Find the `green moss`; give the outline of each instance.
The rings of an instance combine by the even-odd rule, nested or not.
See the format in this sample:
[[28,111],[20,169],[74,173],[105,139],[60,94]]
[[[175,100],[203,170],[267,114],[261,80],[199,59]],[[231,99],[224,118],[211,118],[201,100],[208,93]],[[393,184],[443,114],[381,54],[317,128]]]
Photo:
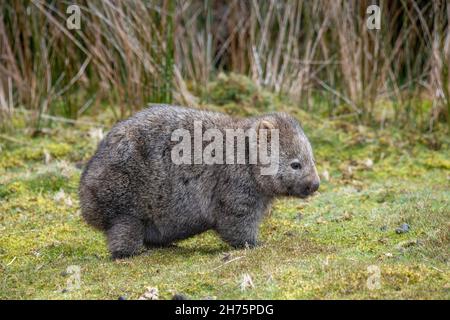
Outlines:
[[[89,159],[96,145],[87,137],[90,127],[54,125],[46,135],[31,139],[19,132],[1,145],[0,166],[0,299],[42,298],[47,299],[117,299],[120,295],[135,300],[150,286],[159,288],[161,298],[169,299],[174,293],[183,293],[192,298],[255,299],[368,299],[449,299],[449,244],[448,221],[450,221],[448,177],[449,139],[445,131],[438,135],[440,143],[431,143],[419,133],[392,129],[378,131],[340,121],[329,121],[302,111],[292,104],[264,92],[244,78],[232,75],[221,77],[208,88],[212,94],[210,108],[238,115],[257,114],[272,108],[289,112],[298,118],[312,142],[319,171],[328,170],[330,180],[321,182],[320,194],[306,200],[287,198],[277,200],[261,227],[262,246],[251,250],[232,250],[212,231],[180,242],[174,247],[154,249],[132,259],[116,262],[110,260],[103,234],[88,227],[81,219],[77,197],[77,190],[80,170],[75,168],[77,161]],[[81,285],[79,290],[69,290],[67,268],[73,265],[81,267]],[[366,285],[371,273],[370,265],[380,269],[380,287],[372,290]],[[255,288],[242,291],[240,285],[244,272],[252,277]],[[394,230],[403,223],[409,223],[410,231],[399,235]],[[54,196],[62,189],[71,202]],[[372,167],[364,164],[367,158],[373,161]],[[51,155],[45,163],[44,149]],[[352,167],[352,174],[348,174],[348,167]]]
[[14,182],[13,182],[6,185],[0,185],[0,198],[2,198],[12,194],[18,194],[25,193],[27,189],[26,190],[26,186],[22,183],[18,181]]
[[257,85],[248,78],[244,76],[236,74],[231,74],[227,75],[222,73],[218,76],[216,80],[210,83],[202,94],[205,97],[203,102],[207,103],[210,107],[232,115],[247,116],[263,112],[273,111],[276,103],[276,100],[272,94],[259,88]]
[[442,157],[444,156],[439,155],[438,158],[434,157],[431,157],[427,159],[423,162],[426,167],[433,168],[437,168],[441,169],[450,170],[450,160],[447,158]]
[[25,182],[27,186],[31,191],[38,192],[55,192],[63,188],[67,184],[68,180],[67,178],[59,174],[53,173],[43,173],[45,174],[40,174],[33,178]]
[[234,74],[226,75],[222,73],[217,77],[216,81],[209,84],[207,88],[208,96],[209,101],[213,104],[218,105],[223,105],[234,102],[235,103],[240,103],[249,99],[258,94],[258,89],[256,85],[248,78],[242,75]]
[[66,143],[49,143],[46,147],[52,156],[57,157],[55,158],[60,158],[64,157],[70,153],[72,149],[70,145]]
[[19,159],[13,155],[9,154],[6,152],[5,152],[1,155],[0,160],[0,172],[5,170],[7,169],[19,167],[25,166],[23,160]]

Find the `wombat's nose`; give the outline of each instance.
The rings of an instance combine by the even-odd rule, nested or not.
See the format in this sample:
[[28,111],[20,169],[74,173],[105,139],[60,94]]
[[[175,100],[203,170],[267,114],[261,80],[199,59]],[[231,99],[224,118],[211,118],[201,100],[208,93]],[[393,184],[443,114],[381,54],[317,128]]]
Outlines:
[[312,194],[318,190],[320,184],[319,181],[314,181],[312,182],[308,185],[306,189],[306,193],[309,195]]

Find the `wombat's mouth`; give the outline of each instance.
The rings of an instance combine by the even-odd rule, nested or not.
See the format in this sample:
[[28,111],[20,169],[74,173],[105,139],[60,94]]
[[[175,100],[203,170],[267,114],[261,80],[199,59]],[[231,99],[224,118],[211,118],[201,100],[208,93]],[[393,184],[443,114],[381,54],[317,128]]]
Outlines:
[[304,199],[310,197],[308,196],[312,195],[305,192],[296,192],[292,187],[288,187],[286,196],[291,197],[296,197]]
[[300,194],[299,197],[303,199],[307,198],[311,196],[310,194]]
[[315,193],[315,191],[310,192],[309,190],[300,190],[300,192],[296,192],[292,187],[288,187],[287,194],[285,194],[289,197],[295,197],[303,199],[313,196]]
[[296,196],[302,199],[305,199],[313,196],[315,193],[306,194],[300,193],[302,194],[300,194]]
[[286,193],[285,196],[288,197],[296,198],[305,199],[310,197],[310,195],[299,194],[291,193]]

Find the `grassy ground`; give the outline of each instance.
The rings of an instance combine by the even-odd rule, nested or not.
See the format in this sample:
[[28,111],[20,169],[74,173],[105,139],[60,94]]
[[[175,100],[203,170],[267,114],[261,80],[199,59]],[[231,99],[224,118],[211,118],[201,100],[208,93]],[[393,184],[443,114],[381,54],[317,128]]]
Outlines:
[[[252,250],[232,250],[211,231],[181,242],[174,247],[152,250],[136,258],[115,262],[110,260],[103,235],[89,228],[80,217],[77,195],[80,166],[95,150],[97,136],[90,126],[81,124],[72,126],[53,124],[38,137],[31,139],[24,130],[0,135],[0,299],[30,298],[59,299],[117,299],[121,297],[137,299],[150,287],[158,288],[160,298],[169,298],[175,293],[181,293],[191,298],[244,299],[249,298],[274,299],[347,298],[450,299],[449,247],[450,207],[450,159],[448,135],[440,138],[390,130],[377,131],[339,121],[329,121],[311,116],[287,106],[280,106],[299,117],[312,141],[320,171],[324,177],[319,194],[306,201],[298,199],[279,199],[261,227],[262,246]],[[243,275],[248,273],[254,285],[242,290]],[[78,266],[80,270],[80,287],[73,286],[77,274],[71,266]],[[407,232],[397,234],[396,229],[406,223],[410,227]],[[232,113],[236,105],[221,106]],[[94,119],[107,125],[111,122],[98,118]]]

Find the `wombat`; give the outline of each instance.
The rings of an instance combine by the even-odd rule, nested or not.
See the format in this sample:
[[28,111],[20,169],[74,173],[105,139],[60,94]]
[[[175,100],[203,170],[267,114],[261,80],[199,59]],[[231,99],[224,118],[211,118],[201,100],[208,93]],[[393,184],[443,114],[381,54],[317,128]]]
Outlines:
[[[158,105],[147,108],[124,121],[117,123],[100,143],[95,154],[86,165],[81,177],[79,192],[82,215],[88,224],[105,232],[113,260],[139,254],[144,248],[169,245],[178,240],[184,239],[211,229],[216,231],[223,240],[234,247],[252,247],[257,245],[258,228],[262,218],[275,197],[284,196],[306,197],[318,190],[320,181],[317,172],[311,146],[298,122],[286,113],[275,113],[249,118],[236,118],[220,113],[167,105]],[[201,122],[201,133],[214,128],[225,135],[226,129],[254,129],[258,134],[257,144],[261,143],[260,129],[277,130],[279,139],[279,157],[276,161],[278,169],[274,174],[261,174],[261,169],[266,165],[259,160],[252,164],[247,153],[244,163],[199,163],[196,158],[192,163],[173,163],[173,150],[182,139],[173,139],[173,133],[179,128],[194,140],[195,122]],[[245,136],[245,152],[249,151],[253,140]],[[179,152],[191,158],[189,149]],[[211,153],[225,152],[225,141],[222,152],[219,147]],[[202,141],[203,148],[208,141]],[[267,140],[273,136],[269,132]]]

